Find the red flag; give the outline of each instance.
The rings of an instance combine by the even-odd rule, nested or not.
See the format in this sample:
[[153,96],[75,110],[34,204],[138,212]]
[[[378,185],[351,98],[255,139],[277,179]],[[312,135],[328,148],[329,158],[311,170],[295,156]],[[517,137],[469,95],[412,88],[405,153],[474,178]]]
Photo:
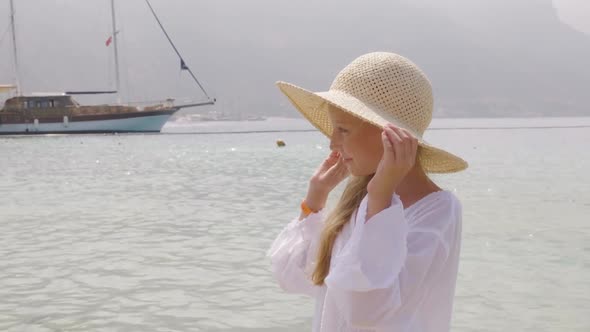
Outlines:
[[106,40],[105,44],[107,47],[111,44],[113,37],[111,36]]

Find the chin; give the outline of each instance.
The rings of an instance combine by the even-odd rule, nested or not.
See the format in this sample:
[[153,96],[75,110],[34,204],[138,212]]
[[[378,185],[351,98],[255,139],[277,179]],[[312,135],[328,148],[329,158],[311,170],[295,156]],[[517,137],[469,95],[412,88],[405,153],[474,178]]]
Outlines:
[[361,170],[354,167],[350,167],[352,168],[349,168],[349,172],[352,176],[359,177],[363,177],[371,175],[375,173],[375,171],[365,170]]

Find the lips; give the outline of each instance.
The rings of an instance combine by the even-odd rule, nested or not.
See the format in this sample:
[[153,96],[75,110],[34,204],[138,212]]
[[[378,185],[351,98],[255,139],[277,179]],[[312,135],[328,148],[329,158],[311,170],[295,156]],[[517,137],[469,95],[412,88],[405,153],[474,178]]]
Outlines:
[[353,158],[346,156],[344,156],[342,152],[337,152],[337,156],[341,159],[342,162],[346,163],[352,161]]

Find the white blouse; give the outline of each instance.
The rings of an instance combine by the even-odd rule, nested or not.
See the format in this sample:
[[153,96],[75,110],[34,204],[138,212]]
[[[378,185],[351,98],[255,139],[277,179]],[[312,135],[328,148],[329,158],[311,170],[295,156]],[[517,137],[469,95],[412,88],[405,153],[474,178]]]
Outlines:
[[422,332],[449,331],[459,262],[461,235],[462,209],[459,200],[450,191],[439,191],[429,195],[405,209],[398,196],[394,195],[391,206],[366,221],[367,197],[363,199],[358,211],[344,227],[334,243],[329,273],[323,286],[317,286],[312,283],[310,277],[314,269],[318,242],[323,224],[322,213],[310,215],[302,221],[296,219],[287,225],[275,240],[268,252],[271,261],[273,274],[284,291],[309,295],[316,299],[313,332],[346,332],[369,331]]

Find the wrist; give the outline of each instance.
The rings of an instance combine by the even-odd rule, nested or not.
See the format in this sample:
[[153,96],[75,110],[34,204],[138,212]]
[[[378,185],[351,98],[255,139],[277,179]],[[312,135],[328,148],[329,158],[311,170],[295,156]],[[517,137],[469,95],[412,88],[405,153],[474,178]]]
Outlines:
[[315,212],[319,211],[323,209],[327,200],[327,195],[326,195],[322,193],[314,192],[309,192],[306,196],[303,201],[309,209]]
[[391,198],[395,192],[395,188],[393,187],[374,187],[376,186],[367,189],[367,195],[370,197],[380,198],[387,199],[391,199]]
[[384,197],[390,198],[394,194],[397,187],[400,181],[398,177],[394,176],[390,176],[383,174],[376,173],[367,186],[367,192],[369,196]]
[[305,200],[309,206],[315,209],[319,210],[323,208],[326,202],[328,197],[331,190],[324,187],[313,181],[310,181],[306,195]]
[[380,193],[370,192],[368,193],[367,212],[366,219],[367,221],[373,216],[388,208],[392,206],[392,199],[394,192],[392,191],[391,193],[385,192],[378,192]]
[[320,210],[313,208],[309,206],[308,205],[305,199],[301,201],[300,207],[302,216],[306,217],[311,214],[318,213]]

